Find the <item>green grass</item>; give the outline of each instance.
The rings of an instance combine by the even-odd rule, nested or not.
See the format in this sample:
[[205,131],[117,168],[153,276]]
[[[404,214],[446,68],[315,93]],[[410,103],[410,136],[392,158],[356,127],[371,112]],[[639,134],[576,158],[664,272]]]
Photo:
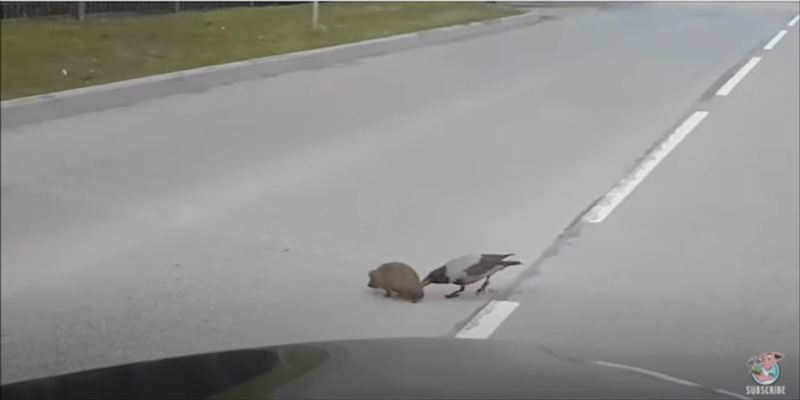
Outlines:
[[3,21],[1,27],[1,98],[8,99],[70,89],[173,71],[322,47],[450,25],[497,18],[518,13],[512,9],[477,3],[324,3],[320,5],[320,30],[314,31],[310,28],[311,6],[306,4],[280,7],[239,8],[209,12],[187,12],[174,15],[123,17],[78,21],[66,19]]

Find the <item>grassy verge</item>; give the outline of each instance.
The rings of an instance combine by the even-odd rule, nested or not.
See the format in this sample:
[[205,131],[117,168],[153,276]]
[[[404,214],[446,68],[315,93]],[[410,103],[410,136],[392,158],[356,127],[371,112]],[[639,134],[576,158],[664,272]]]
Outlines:
[[0,59],[1,97],[7,99],[87,86],[179,70],[328,46],[444,26],[497,18],[517,13],[509,9],[477,3],[339,3],[320,5],[320,29],[314,32],[310,27],[311,5],[246,8],[156,16],[124,17],[79,22],[66,19],[58,19],[2,22]]

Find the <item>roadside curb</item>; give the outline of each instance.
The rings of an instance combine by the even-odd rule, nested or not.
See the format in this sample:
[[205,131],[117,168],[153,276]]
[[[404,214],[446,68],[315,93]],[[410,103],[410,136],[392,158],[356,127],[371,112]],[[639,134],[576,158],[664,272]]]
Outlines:
[[124,106],[171,95],[202,91],[217,86],[266,77],[288,72],[319,68],[356,59],[409,49],[420,46],[440,43],[509,30],[539,22],[542,17],[534,11],[523,14],[492,20],[452,26],[316,49],[168,73],[106,84],[4,101],[0,103],[0,110],[2,114],[0,128],[5,129],[95,111]]

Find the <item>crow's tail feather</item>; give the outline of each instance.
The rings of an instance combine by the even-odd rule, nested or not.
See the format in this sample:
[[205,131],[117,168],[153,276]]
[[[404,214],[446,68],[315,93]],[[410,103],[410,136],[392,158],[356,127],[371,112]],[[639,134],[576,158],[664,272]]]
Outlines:
[[523,263],[519,261],[501,261],[500,264],[504,266],[504,267],[520,265]]

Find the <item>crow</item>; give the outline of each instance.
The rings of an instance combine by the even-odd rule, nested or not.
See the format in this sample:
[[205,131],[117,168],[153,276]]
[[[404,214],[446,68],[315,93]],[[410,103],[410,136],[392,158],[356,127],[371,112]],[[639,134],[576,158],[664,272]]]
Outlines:
[[513,255],[513,253],[507,254],[491,254],[467,255],[450,260],[442,266],[430,272],[421,282],[423,287],[431,283],[440,284],[447,284],[451,283],[461,286],[458,290],[445,296],[447,298],[453,298],[459,296],[460,292],[465,291],[465,285],[472,284],[484,278],[486,279],[476,293],[480,294],[484,292],[489,283],[489,278],[496,272],[508,267],[522,264],[522,262],[506,260],[505,259]]

